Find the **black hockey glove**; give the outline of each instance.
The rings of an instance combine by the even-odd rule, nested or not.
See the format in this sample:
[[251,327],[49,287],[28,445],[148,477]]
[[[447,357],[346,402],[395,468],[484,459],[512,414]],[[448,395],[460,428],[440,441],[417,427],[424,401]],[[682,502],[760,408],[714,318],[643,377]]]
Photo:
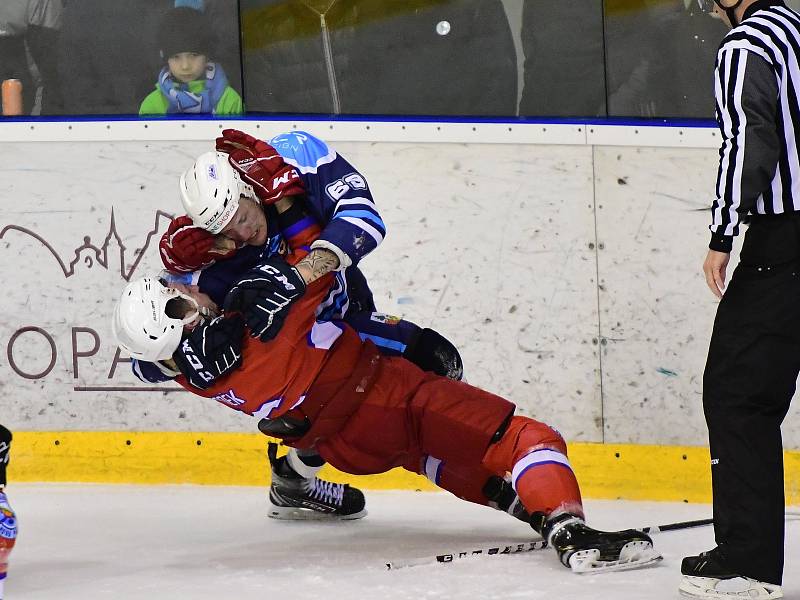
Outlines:
[[241,353],[245,323],[241,316],[236,315],[229,317],[221,316],[197,326],[181,343],[173,355],[173,359],[181,372],[193,386],[203,390],[211,387],[218,378],[239,367],[242,361]]
[[279,332],[292,304],[305,293],[306,285],[298,271],[281,259],[273,258],[247,272],[244,277],[237,282],[228,293],[224,302],[224,311],[238,311],[243,315],[253,337],[257,337],[263,342],[273,339]]

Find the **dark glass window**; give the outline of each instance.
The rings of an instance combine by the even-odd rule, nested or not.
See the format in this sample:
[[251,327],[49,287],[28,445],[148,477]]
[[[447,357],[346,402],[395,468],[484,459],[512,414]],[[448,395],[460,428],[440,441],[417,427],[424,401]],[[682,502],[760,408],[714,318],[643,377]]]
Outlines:
[[242,0],[244,86],[249,111],[273,113],[355,114],[475,116],[512,116],[517,114],[517,63],[512,33],[500,0]]
[[613,117],[669,117],[714,118],[713,71],[717,47],[727,30],[723,23],[700,10],[698,0],[606,0],[605,31],[608,114]]
[[[240,97],[241,89],[237,2],[231,0],[66,0],[58,44],[58,71],[62,99],[57,110],[41,112],[75,115],[86,114],[138,114],[144,102],[156,115],[169,112],[168,90],[175,88],[173,104],[182,103],[176,112],[215,112],[222,96],[225,109],[235,105],[231,91]],[[163,69],[167,67],[170,53],[205,53],[209,66],[198,76],[196,84],[186,83],[169,74],[159,80]],[[154,91],[164,96],[163,101],[153,96]]]
[[271,114],[428,116],[437,117],[713,118],[713,68],[717,47],[727,28],[704,12],[695,0],[0,0],[0,79],[20,79],[24,115],[205,114]]
[[558,116],[589,117],[606,116],[605,79],[603,59],[603,24],[602,3],[598,0],[560,0],[556,1],[526,0],[523,6],[521,36],[524,58],[524,85],[519,110],[522,116]]

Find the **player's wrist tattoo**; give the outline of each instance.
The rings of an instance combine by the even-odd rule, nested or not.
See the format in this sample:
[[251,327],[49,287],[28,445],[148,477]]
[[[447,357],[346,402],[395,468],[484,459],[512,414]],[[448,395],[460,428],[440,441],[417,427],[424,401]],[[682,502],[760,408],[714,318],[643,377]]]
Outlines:
[[326,274],[335,270],[339,265],[339,258],[331,251],[326,249],[318,248],[313,250],[295,266],[307,285]]

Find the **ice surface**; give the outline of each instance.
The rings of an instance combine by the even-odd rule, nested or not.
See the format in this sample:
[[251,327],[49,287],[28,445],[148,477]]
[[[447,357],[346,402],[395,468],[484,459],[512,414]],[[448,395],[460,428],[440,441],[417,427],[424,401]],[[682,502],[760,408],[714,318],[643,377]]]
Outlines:
[[[267,518],[264,488],[193,486],[118,486],[67,484],[13,484],[6,490],[20,520],[20,537],[11,558],[5,600],[186,599],[245,600],[460,599],[533,599],[608,600],[677,599],[680,557],[713,547],[713,532],[710,527],[658,534],[653,540],[666,559],[653,569],[577,576],[560,565],[551,549],[517,555],[472,558],[387,572],[383,563],[510,541],[522,542],[531,539],[530,529],[506,515],[461,501],[447,494],[404,492],[367,492],[368,516],[360,521],[331,523],[279,522]],[[587,501],[589,524],[603,528],[635,527],[709,517],[711,508],[707,505],[601,501]],[[787,525],[787,563],[784,587],[787,598],[800,598],[800,521],[790,520]]]

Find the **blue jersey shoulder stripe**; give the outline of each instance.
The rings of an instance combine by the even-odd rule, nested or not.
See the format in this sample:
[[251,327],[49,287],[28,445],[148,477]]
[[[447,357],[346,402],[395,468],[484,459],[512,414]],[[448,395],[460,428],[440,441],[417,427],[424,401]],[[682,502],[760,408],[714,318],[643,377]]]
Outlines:
[[298,169],[301,174],[314,173],[320,166],[333,162],[337,156],[336,152],[323,141],[307,132],[299,131],[293,131],[273,137],[269,142],[285,160],[289,164]]
[[343,217],[347,216],[369,220],[374,224],[381,227],[385,226],[382,220],[375,212],[364,210],[340,210],[333,216],[338,217]]
[[400,354],[404,352],[407,346],[400,341],[394,340],[376,335],[359,332],[359,335],[362,340],[370,340],[380,348],[385,350],[394,351]]

